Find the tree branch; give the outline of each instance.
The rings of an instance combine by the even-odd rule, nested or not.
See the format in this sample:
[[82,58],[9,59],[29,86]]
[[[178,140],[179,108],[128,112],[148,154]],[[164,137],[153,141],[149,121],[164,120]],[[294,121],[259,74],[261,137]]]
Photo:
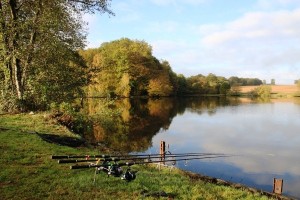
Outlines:
[[78,7],[79,5],[79,10],[84,12],[93,13],[96,11],[103,13],[107,13],[114,16],[115,14],[108,8],[110,5],[109,1],[112,1],[110,0],[67,0],[69,4],[73,5],[74,7]]
[[[25,85],[27,77],[27,73],[28,67],[32,61],[33,57],[34,43],[35,45],[37,33],[37,29],[33,29],[32,33],[31,33],[29,42],[28,46],[28,50],[26,59],[24,63],[24,68],[22,76],[22,86],[25,87]],[[42,0],[38,0],[38,8],[36,13],[35,14],[33,21],[33,25],[36,26],[39,18],[42,13]]]

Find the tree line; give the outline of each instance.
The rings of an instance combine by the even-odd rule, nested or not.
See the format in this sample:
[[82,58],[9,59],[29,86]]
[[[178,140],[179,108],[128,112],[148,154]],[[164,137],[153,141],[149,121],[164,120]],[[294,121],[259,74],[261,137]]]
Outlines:
[[211,73],[206,76],[201,74],[195,76],[187,77],[181,74],[175,74],[167,60],[159,60],[152,55],[152,47],[144,41],[132,40],[125,38],[121,39],[104,43],[98,48],[83,50],[80,51],[80,55],[84,58],[88,68],[93,71],[92,82],[86,89],[89,96],[118,96],[122,97],[137,96],[179,96],[201,94],[228,94],[232,86],[261,85],[262,81],[256,78],[247,78],[231,77],[228,79]]
[[212,74],[205,76],[200,74],[192,77],[186,77],[173,71],[168,61],[155,58],[152,53],[152,47],[144,41],[132,40],[126,38],[104,43],[98,48],[84,50],[86,36],[82,14],[98,12],[114,15],[110,8],[110,0],[25,0],[1,0],[0,6],[0,109],[5,110],[47,109],[53,103],[57,104],[74,100],[75,98],[89,96],[118,96],[122,97],[137,96],[177,96],[199,94],[227,94],[233,85],[239,85],[260,84],[259,80],[234,77],[228,79]]

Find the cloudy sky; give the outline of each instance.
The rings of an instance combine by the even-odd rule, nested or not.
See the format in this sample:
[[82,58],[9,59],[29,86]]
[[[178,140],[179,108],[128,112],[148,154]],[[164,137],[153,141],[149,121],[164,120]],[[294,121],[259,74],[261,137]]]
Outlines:
[[295,79],[300,79],[300,0],[112,0],[111,9],[115,12],[116,16],[100,15],[87,15],[83,18],[89,23],[87,27],[88,35],[88,47],[99,47],[102,43],[126,37],[135,40],[144,40],[153,47],[153,54],[156,58],[169,61],[174,72],[188,76],[200,74],[206,75],[211,73],[228,78],[232,76],[259,78],[268,82],[274,77],[276,84],[293,84]]

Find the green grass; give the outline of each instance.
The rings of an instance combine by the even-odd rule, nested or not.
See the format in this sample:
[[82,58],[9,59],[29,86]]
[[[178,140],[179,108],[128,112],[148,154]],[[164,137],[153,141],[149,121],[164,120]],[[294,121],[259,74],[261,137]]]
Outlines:
[[198,180],[192,180],[181,171],[177,169],[172,170],[166,169],[159,170],[152,166],[133,166],[132,170],[138,170],[136,181],[126,182],[114,177],[108,177],[103,173],[98,174],[94,184],[94,169],[78,170],[70,170],[68,165],[59,164],[54,160],[50,159],[51,155],[78,154],[98,154],[96,150],[83,147],[79,148],[73,148],[50,143],[43,140],[36,134],[32,133],[34,131],[41,133],[50,133],[71,136],[73,134],[63,127],[57,125],[50,120],[45,121],[43,114],[30,115],[22,114],[17,115],[4,115],[0,116],[0,149],[1,153],[0,160],[0,199],[168,199],[165,197],[157,197],[158,192],[165,192],[176,199],[269,199],[265,196],[240,189],[208,183]]

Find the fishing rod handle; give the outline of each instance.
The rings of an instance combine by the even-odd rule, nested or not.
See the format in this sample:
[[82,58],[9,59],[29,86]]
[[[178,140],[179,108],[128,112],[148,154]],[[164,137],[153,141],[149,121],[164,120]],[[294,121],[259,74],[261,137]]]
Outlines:
[[92,159],[76,160],[67,160],[69,159],[65,160],[58,160],[59,165],[60,164],[67,163],[72,163],[87,162],[101,161],[105,162],[106,161],[120,161],[120,158],[101,158],[99,159]]
[[98,161],[97,159],[89,159],[87,160],[58,160],[58,162],[59,164],[70,163],[87,162],[91,162]]
[[52,155],[52,157],[50,158],[55,159],[64,159],[79,158],[109,158],[114,157],[116,156],[106,155]]

